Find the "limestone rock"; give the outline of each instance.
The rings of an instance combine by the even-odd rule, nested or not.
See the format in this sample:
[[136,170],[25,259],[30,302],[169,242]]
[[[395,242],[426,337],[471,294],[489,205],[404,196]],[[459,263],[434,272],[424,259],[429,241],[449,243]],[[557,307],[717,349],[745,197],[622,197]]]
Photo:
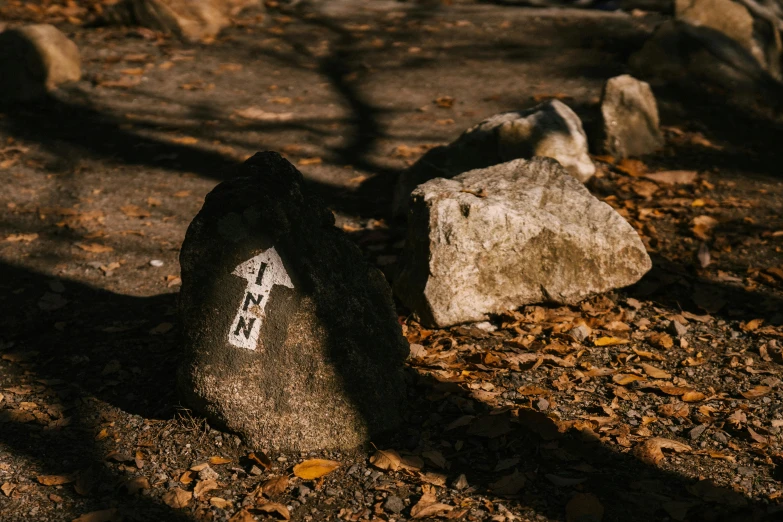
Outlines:
[[425,325],[439,327],[487,319],[488,315],[539,302],[574,303],[592,294],[632,284],[651,268],[651,262],[639,237],[630,225],[610,207],[593,196],[557,162],[546,157],[529,160],[516,160],[484,169],[470,171],[451,179],[434,179],[420,186],[412,193],[408,236],[395,292]]
[[381,273],[366,263],[359,249],[335,226],[331,212],[305,187],[302,175],[276,153],[258,153],[240,167],[233,178],[218,185],[206,198],[205,204],[188,229],[181,253],[182,281],[180,313],[185,351],[177,382],[184,402],[216,424],[242,435],[251,445],[294,451],[358,447],[383,430],[393,429],[400,421],[405,391],[402,367],[409,350],[398,323],[389,287]]
[[742,4],[733,0],[675,0],[675,19],[697,26],[713,29],[731,38],[752,54],[759,64],[770,73],[773,77],[780,78],[781,54],[781,39],[774,21],[754,15]]
[[138,25],[166,33],[170,33],[189,41],[197,41],[213,37],[230,24],[230,17],[248,7],[261,5],[259,0],[123,0],[106,10],[102,17],[103,22],[131,25]]
[[661,83],[671,83],[697,90],[705,86],[715,87],[730,91],[733,98],[744,97],[751,99],[762,97],[773,103],[779,103],[783,90],[780,85],[758,62],[748,50],[731,38],[715,30],[705,27],[697,27],[681,21],[668,21],[661,24],[638,52],[631,56],[629,63],[634,75]]
[[409,194],[420,184],[437,177],[450,178],[467,171],[487,167],[515,159],[541,156],[555,158],[572,176],[585,183],[595,172],[595,167],[588,154],[587,138],[580,119],[568,106],[557,100],[552,100],[540,104],[528,110],[496,114],[464,132],[456,141],[447,146],[430,150],[415,164],[401,175],[395,190],[393,210],[396,216],[406,213]]
[[656,100],[648,83],[640,81],[628,75],[622,75],[608,80],[604,87],[601,104],[603,150],[616,158],[623,158],[651,153],[661,148],[664,142],[659,126],[659,118]]
[[54,26],[46,24],[35,24],[5,30],[0,35],[0,103],[31,100],[45,95],[59,85],[67,82],[78,81],[81,77],[81,62],[78,47]]

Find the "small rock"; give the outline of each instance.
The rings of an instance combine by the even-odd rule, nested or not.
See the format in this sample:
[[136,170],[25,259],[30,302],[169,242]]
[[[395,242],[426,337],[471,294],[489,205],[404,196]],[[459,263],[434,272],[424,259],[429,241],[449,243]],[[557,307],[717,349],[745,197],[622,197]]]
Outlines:
[[756,474],[755,469],[751,467],[743,466],[739,466],[737,467],[737,471],[740,475],[747,476],[752,476]]
[[296,488],[296,493],[298,497],[306,497],[312,493],[312,490],[308,487],[305,485],[301,484]]
[[687,327],[678,321],[673,319],[671,321],[668,329],[670,334],[678,337],[682,337],[686,335],[688,331]]
[[258,466],[254,465],[252,465],[249,471],[250,476],[251,475],[258,476],[262,474],[263,474],[263,470],[261,470]]
[[160,267],[164,266],[164,262],[162,260],[152,259],[154,260],[150,260],[149,264],[153,267]]
[[466,477],[465,474],[460,474],[458,478],[454,481],[453,486],[455,490],[461,491],[469,487],[469,485]]
[[0,35],[0,102],[26,101],[42,97],[62,83],[77,81],[81,78],[81,62],[78,47],[60,31],[52,25],[44,24],[35,24],[5,30]]
[[531,158],[535,156],[551,157],[559,162],[569,174],[584,183],[595,174],[595,167],[588,154],[588,144],[581,120],[568,106],[557,100],[551,100],[524,111],[502,113],[491,117],[464,132],[456,141],[447,146],[431,149],[415,164],[401,175],[394,193],[393,211],[395,216],[403,216],[407,211],[411,192],[419,185],[435,178],[450,178],[468,171],[485,168],[519,158]]
[[397,514],[401,513],[405,506],[401,498],[397,496],[391,495],[385,500],[383,507],[386,511]]
[[325,490],[325,495],[329,497],[333,497],[339,495],[339,490],[335,488],[327,487]]
[[587,325],[583,324],[579,324],[579,325],[569,330],[568,334],[572,336],[575,340],[579,342],[583,342],[591,335],[592,331]]
[[629,75],[622,75],[608,80],[604,86],[601,105],[602,124],[602,147],[604,152],[618,159],[652,153],[662,147],[664,142],[659,126],[659,118],[656,100],[648,83],[636,79]]
[[198,472],[198,476],[200,480],[215,480],[219,478],[219,474],[213,469],[209,466],[207,466]]
[[395,292],[427,327],[445,327],[461,323],[486,320],[489,315],[532,303],[549,302],[573,304],[590,295],[636,283],[651,267],[651,261],[636,231],[610,207],[593,196],[558,163],[550,158],[535,158],[529,161],[517,160],[459,175],[453,179],[434,179],[418,187],[412,196],[407,242],[400,273],[395,283]]
[[410,352],[396,315],[390,289],[382,273],[367,263],[358,247],[334,223],[334,216],[307,184],[299,171],[275,152],[258,153],[238,167],[233,176],[213,189],[187,231],[180,255],[182,286],[179,300],[184,352],[177,383],[183,400],[215,425],[221,425],[242,436],[249,446],[266,446],[281,452],[357,448],[377,434],[395,428],[402,420],[402,407],[407,393],[402,365]]

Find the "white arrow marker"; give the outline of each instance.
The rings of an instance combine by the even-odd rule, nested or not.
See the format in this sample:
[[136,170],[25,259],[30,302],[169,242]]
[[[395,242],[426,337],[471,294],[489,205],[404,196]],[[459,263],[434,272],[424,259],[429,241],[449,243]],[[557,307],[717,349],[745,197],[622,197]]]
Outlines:
[[291,288],[295,288],[276,250],[273,247],[237,266],[231,274],[247,279],[248,284],[234,320],[228,334],[229,343],[234,346],[251,350],[256,350],[262,323],[265,316],[265,310],[272,288],[276,285],[282,285]]

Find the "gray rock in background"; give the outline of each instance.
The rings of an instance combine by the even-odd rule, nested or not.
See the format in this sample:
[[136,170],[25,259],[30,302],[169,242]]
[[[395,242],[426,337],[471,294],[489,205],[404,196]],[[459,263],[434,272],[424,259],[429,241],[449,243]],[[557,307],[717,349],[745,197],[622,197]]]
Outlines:
[[177,383],[184,403],[214,423],[242,435],[249,444],[289,451],[304,451],[361,446],[377,433],[397,427],[406,392],[401,368],[409,350],[398,322],[388,284],[380,272],[366,263],[359,249],[342,231],[334,227],[333,214],[305,187],[302,175],[277,153],[259,153],[240,166],[232,179],[219,184],[207,197],[204,206],[189,227],[181,252],[182,281],[180,314],[185,346]]
[[107,7],[101,17],[101,22],[128,25],[137,25],[175,35],[187,41],[197,41],[215,37],[222,29],[230,25],[231,17],[248,7],[261,5],[259,0],[123,0]]
[[661,24],[638,52],[631,56],[629,64],[635,76],[661,84],[674,84],[698,91],[706,87],[728,90],[734,100],[741,99],[753,103],[760,97],[775,105],[779,105],[783,91],[783,86],[762,67],[749,51],[733,39],[718,31],[707,27],[699,27],[683,22],[670,20]]
[[79,80],[81,76],[81,62],[78,47],[60,31],[52,25],[44,24],[34,24],[6,30],[0,33],[0,103],[31,100],[42,97],[61,84]]
[[592,294],[633,284],[651,268],[651,262],[639,237],[630,225],[610,207],[593,196],[557,162],[548,158],[535,158],[529,161],[516,160],[487,168],[468,172],[451,179],[434,179],[420,186],[412,193],[408,235],[400,272],[394,287],[398,296],[429,327],[443,327],[460,323],[485,320],[489,314],[499,313],[525,304],[543,302],[574,303]]
[[659,127],[659,116],[656,100],[648,83],[640,81],[628,75],[622,75],[608,80],[604,87],[601,104],[602,140],[603,151],[619,159],[651,153],[661,148],[665,142]]
[[561,163],[571,175],[585,183],[595,172],[595,167],[588,154],[588,144],[581,120],[568,106],[557,100],[552,100],[540,104],[528,110],[497,114],[467,130],[452,144],[430,150],[415,164],[401,175],[395,189],[393,211],[395,216],[404,215],[407,209],[409,195],[420,184],[437,177],[450,178],[473,169],[483,168],[519,158],[531,158],[535,156],[551,157]]
[[774,77],[780,79],[781,55],[781,39],[774,21],[751,13],[745,5],[733,0],[675,0],[675,19],[694,25],[713,29],[733,39],[749,52],[767,72]]

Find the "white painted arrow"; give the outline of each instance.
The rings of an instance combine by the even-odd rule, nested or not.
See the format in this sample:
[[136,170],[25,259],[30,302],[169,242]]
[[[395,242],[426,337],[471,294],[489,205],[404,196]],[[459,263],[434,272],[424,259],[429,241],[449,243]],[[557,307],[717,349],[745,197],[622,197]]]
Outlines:
[[273,286],[280,285],[295,288],[276,250],[272,247],[237,266],[231,274],[247,279],[248,284],[241,301],[236,315],[228,334],[228,342],[234,346],[251,350],[256,350],[262,323],[265,316],[265,309]]

